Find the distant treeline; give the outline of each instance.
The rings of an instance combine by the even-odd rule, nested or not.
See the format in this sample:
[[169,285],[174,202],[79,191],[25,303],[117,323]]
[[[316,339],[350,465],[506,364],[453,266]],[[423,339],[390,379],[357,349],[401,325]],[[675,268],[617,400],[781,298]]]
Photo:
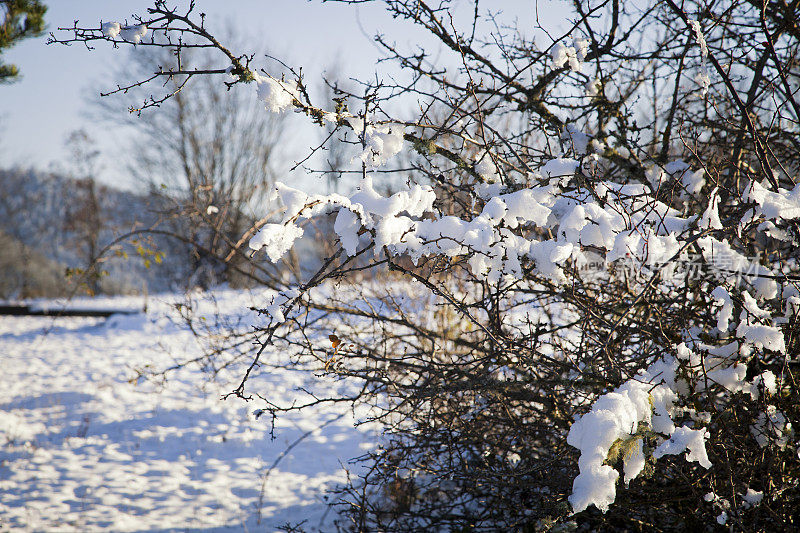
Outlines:
[[67,295],[77,287],[77,292],[110,294],[166,291],[184,286],[190,276],[187,246],[164,236],[145,234],[127,239],[108,249],[93,267],[93,262],[107,246],[120,237],[133,231],[160,226],[169,226],[169,203],[164,196],[156,194],[138,194],[109,187],[90,180],[75,180],[58,174],[18,169],[0,169],[0,299],[60,296]]

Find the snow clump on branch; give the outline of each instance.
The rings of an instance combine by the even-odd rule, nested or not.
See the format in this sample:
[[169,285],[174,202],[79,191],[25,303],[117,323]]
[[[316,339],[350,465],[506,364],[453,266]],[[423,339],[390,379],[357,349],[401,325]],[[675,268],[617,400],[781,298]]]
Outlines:
[[578,37],[573,40],[573,46],[567,46],[559,42],[554,44],[551,50],[551,56],[554,62],[555,68],[560,68],[569,63],[571,70],[579,73],[582,69],[582,64],[587,54],[589,42],[586,39]]
[[296,239],[301,238],[304,232],[303,229],[293,224],[265,224],[255,236],[250,239],[249,246],[252,250],[257,251],[264,248],[268,256],[272,262],[277,262],[293,245]]
[[613,467],[605,463],[613,446],[628,448],[623,455],[623,467],[626,484],[639,475],[646,464],[641,441],[650,433],[669,436],[653,453],[654,459],[669,454],[676,455],[688,450],[686,460],[699,462],[706,469],[712,467],[704,447],[708,435],[705,429],[696,430],[686,427],[676,428],[670,416],[673,409],[673,403],[677,398],[675,376],[678,366],[675,357],[657,361],[646,370],[613,391],[600,397],[593,405],[591,410],[572,425],[566,441],[581,451],[579,462],[580,473],[573,482],[573,492],[569,499],[574,512],[579,512],[593,504],[604,513],[616,498],[616,484],[619,474]]
[[120,29],[119,34],[121,38],[128,42],[135,44],[137,44],[147,35],[148,29],[143,23],[139,25],[127,26]]
[[274,113],[280,113],[291,107],[295,100],[300,100],[300,94],[296,84],[277,80],[269,76],[263,76],[256,73],[255,78],[257,85],[257,91],[258,99],[264,103],[267,110]]
[[404,126],[396,123],[380,124],[367,123],[365,129],[363,117],[349,116],[347,120],[354,132],[358,135],[363,135],[365,149],[354,159],[359,159],[372,168],[382,167],[403,149],[404,141]]
[[105,22],[107,23],[102,23],[101,28],[103,35],[111,39],[115,38],[120,34],[121,28],[120,23],[116,22]]
[[148,27],[144,24],[123,26],[118,22],[106,22],[101,24],[101,31],[104,36],[110,39],[114,39],[120,37],[124,40],[131,43],[136,44],[140,43],[143,38],[148,34]]

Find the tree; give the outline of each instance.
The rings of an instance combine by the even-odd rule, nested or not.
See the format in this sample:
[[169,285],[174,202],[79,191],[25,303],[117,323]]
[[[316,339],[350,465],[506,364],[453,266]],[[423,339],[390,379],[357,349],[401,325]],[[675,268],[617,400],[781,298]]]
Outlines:
[[[358,531],[469,530],[694,530],[720,528],[771,531],[797,528],[800,468],[794,429],[800,420],[797,380],[800,211],[798,112],[799,2],[715,1],[627,3],[614,0],[572,3],[568,30],[558,36],[540,26],[530,34],[475,4],[469,21],[446,1],[434,6],[420,0],[389,0],[385,6],[395,18],[423,27],[444,52],[433,57],[424,48],[406,52],[381,34],[376,42],[412,76],[407,83],[364,82],[364,92],[339,101],[312,102],[299,69],[288,78],[254,70],[252,56],[235,54],[207,33],[201,18],[158,1],[136,22],[172,36],[193,35],[218,52],[220,67],[190,74],[234,73],[237,85],[255,85],[267,110],[278,113],[293,109],[333,132],[348,132],[360,139],[354,158],[363,180],[352,194],[310,194],[280,183],[276,191],[285,208],[282,219],[263,226],[248,244],[277,262],[315,217],[333,211],[339,245],[313,276],[287,282],[261,310],[271,324],[253,331],[256,347],[242,371],[241,384],[228,396],[253,401],[274,415],[326,402],[350,402],[371,407],[370,419],[386,427],[382,445],[365,456],[367,473],[340,490],[343,527]],[[247,379],[289,351],[293,365],[351,385],[343,395],[283,403],[248,389]],[[423,104],[411,118],[389,113],[389,103],[410,96]],[[115,40],[95,28],[78,28],[57,41]],[[396,174],[410,176],[406,185],[392,195],[381,194],[379,181]],[[414,161],[411,171],[391,166],[402,150]],[[166,68],[155,77],[176,75]]]
[[[236,286],[251,284],[252,271],[238,272],[244,266],[242,254],[237,253],[237,243],[248,228],[261,217],[253,217],[253,206],[263,204],[274,178],[275,149],[283,130],[283,117],[260,113],[254,98],[239,87],[229,88],[210,78],[200,78],[189,84],[189,75],[174,75],[166,83],[172,97],[160,103],[161,113],[136,113],[137,105],[148,106],[156,102],[143,90],[130,90],[130,114],[125,123],[134,129],[127,166],[132,176],[140,183],[146,184],[151,192],[163,198],[164,230],[183,238],[185,261],[190,264],[188,284],[206,288],[225,281]],[[203,50],[187,46],[177,57],[169,47],[131,51],[130,60],[119,73],[119,78],[132,82],[162,68],[187,71],[207,68],[209,59]],[[101,114],[108,120],[119,121],[123,107],[116,100],[101,104]]]
[[[47,8],[40,0],[0,0],[0,54],[5,49],[9,48],[22,39],[39,36],[43,34],[45,27],[44,18]],[[19,75],[19,68],[15,65],[3,63],[0,55],[0,83],[14,81]]]
[[101,206],[102,187],[97,184],[95,178],[99,170],[98,158],[101,153],[96,148],[93,140],[85,130],[75,130],[69,134],[65,143],[71,154],[71,163],[74,169],[72,177],[74,181],[75,195],[65,214],[64,229],[72,234],[75,247],[79,252],[79,257],[86,269],[83,273],[88,292],[93,295],[102,293],[101,282],[102,272],[98,263],[101,247],[100,236],[105,224],[105,218]]
[[[67,292],[63,280],[64,267],[53,256],[47,257],[40,253],[38,243],[33,241],[38,237],[44,241],[53,241],[59,239],[60,222],[55,224],[51,217],[40,215],[45,210],[49,216],[59,211],[49,209],[46,179],[38,179],[29,172],[18,169],[0,169],[0,247],[3,251],[3,258],[0,262],[0,298],[8,299],[64,296]],[[35,212],[30,211],[33,205],[37,207]]]

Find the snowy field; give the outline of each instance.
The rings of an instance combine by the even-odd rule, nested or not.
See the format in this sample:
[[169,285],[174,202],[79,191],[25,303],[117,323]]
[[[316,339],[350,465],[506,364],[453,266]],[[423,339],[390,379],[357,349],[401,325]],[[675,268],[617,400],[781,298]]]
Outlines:
[[[134,368],[149,364],[160,367],[201,353],[196,339],[181,324],[168,298],[150,298],[148,312],[106,319],[90,318],[0,317],[0,531],[274,531],[282,524],[303,522],[306,530],[326,529],[333,517],[324,502],[325,489],[344,481],[349,459],[363,453],[372,437],[365,428],[355,428],[347,406],[328,407],[279,421],[272,441],[268,414],[256,420],[251,411],[260,406],[234,399],[220,401],[220,395],[230,391],[237,375],[221,375],[213,382],[197,368],[182,368],[161,385],[134,379]],[[273,371],[251,383],[266,398],[290,401],[298,395],[297,388],[313,382],[319,388],[319,377],[296,372]],[[238,313],[249,305],[247,294],[228,292],[218,296],[222,312]],[[90,303],[92,307],[142,308],[141,300],[121,298]],[[263,476],[277,462],[265,482]],[[286,449],[307,433],[290,451]]]

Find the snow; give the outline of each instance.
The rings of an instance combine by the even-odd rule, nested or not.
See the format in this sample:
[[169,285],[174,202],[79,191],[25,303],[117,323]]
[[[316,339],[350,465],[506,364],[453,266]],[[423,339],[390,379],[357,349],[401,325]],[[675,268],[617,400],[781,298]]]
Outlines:
[[685,343],[681,342],[676,348],[678,358],[684,361],[687,361],[691,367],[696,367],[701,364],[701,360],[700,356],[690,349],[688,347]]
[[770,350],[782,353],[786,353],[786,347],[783,332],[778,328],[773,326],[758,324],[751,324],[741,323],[736,330],[737,336],[744,338],[750,344],[756,347]]
[[582,62],[587,54],[589,42],[586,39],[578,37],[573,40],[573,46],[568,46],[560,42],[555,43],[551,50],[551,55],[555,68],[560,68],[569,63],[571,70],[575,72],[581,72],[582,68]]
[[744,390],[748,388],[745,381],[746,375],[746,366],[742,364],[736,364],[730,365],[728,361],[724,360],[719,360],[715,361],[714,358],[709,357],[706,361],[708,368],[706,374],[709,381],[717,384],[732,392]]
[[114,39],[119,36],[125,41],[137,44],[148,34],[148,28],[143,24],[137,25],[123,26],[118,22],[107,22],[101,24],[101,31],[104,36],[110,39]]
[[[712,189],[702,216],[688,214],[659,201],[651,192],[666,183],[681,186],[683,200],[702,201],[700,193],[706,182],[705,170],[678,159],[662,166],[651,165],[646,173],[649,184],[594,180],[590,189],[570,179],[581,169],[581,161],[557,157],[531,173],[533,186],[524,189],[497,183],[476,190],[475,211],[462,218],[440,213],[433,188],[409,183],[387,197],[377,191],[369,174],[349,196],[308,194],[280,183],[275,187],[284,206],[283,223],[270,229],[282,255],[296,238],[292,233],[285,240],[280,234],[299,220],[330,210],[336,213],[334,228],[344,252],[351,257],[366,246],[372,246],[375,254],[408,255],[414,263],[424,256],[461,256],[473,274],[491,284],[513,283],[524,277],[522,263],[532,259],[535,272],[557,284],[566,282],[565,267],[581,268],[594,253],[600,265],[614,268],[617,260],[648,274],[662,290],[675,283],[674,268],[677,259],[688,260],[687,245],[695,241],[714,277],[709,279],[716,320],[705,342],[720,342],[720,346],[703,344],[692,331],[675,349],[677,359],[666,355],[615,389],[596,397],[588,412],[573,422],[566,441],[580,451],[579,469],[569,501],[576,514],[593,504],[604,513],[615,500],[617,483],[623,472],[625,485],[642,473],[648,460],[679,454],[707,469],[713,466],[705,449],[713,414],[675,403],[691,386],[697,392],[713,386],[715,393],[773,394],[777,387],[775,375],[767,372],[748,381],[745,360],[755,350],[788,351],[779,322],[769,310],[779,288],[769,267],[738,252],[728,240],[716,240],[707,230],[722,229],[719,189]],[[750,430],[762,447],[774,443],[785,447],[791,428],[784,415],[774,409],[758,417]],[[758,215],[794,215],[791,207],[780,210],[774,206],[780,201],[754,183],[749,194]],[[576,155],[592,147],[590,137],[568,126],[562,133]],[[475,169],[487,182],[496,178],[498,170],[488,154],[482,152],[475,158]],[[286,310],[275,300],[267,310],[272,320],[283,321]],[[273,241],[260,233],[250,245],[256,248]],[[622,473],[615,468],[615,452],[622,449]],[[643,436],[656,438],[655,450],[643,446]],[[686,424],[676,428],[675,414],[681,415]],[[781,288],[783,299],[800,298]],[[734,308],[742,312],[734,322]],[[682,378],[675,382],[679,366]]]
[[761,503],[764,496],[762,492],[753,490],[752,488],[748,488],[746,492],[742,496],[742,504],[744,508],[749,508],[754,507]]
[[705,97],[708,93],[711,83],[710,77],[706,68],[702,66],[695,77],[695,81],[701,88],[701,95]]
[[253,251],[258,251],[264,248],[267,255],[272,262],[277,262],[293,245],[296,239],[302,237],[303,233],[303,229],[294,224],[266,224],[249,240],[249,246]]
[[[403,240],[414,223],[411,217],[418,217],[431,210],[436,197],[430,186],[420,186],[415,184],[388,197],[381,196],[373,186],[372,177],[368,175],[361,182],[356,192],[349,197],[337,194],[325,195],[309,195],[280,182],[276,186],[277,194],[284,206],[284,220],[289,221],[302,216],[308,218],[325,210],[338,208],[337,218],[334,227],[347,253],[355,253],[358,233],[362,226],[371,229],[375,228],[375,248],[376,254],[381,252],[384,246],[408,247],[410,242]],[[428,227],[424,221],[416,223],[421,227]],[[258,245],[261,241],[251,242],[251,247]],[[418,245],[419,239],[411,239]],[[289,240],[281,240],[282,245]],[[343,210],[352,212],[342,214]]]
[[708,93],[711,83],[710,77],[707,69],[705,63],[708,56],[708,46],[700,24],[697,20],[689,19],[688,22],[695,35],[696,42],[700,48],[701,54],[701,64],[695,77],[695,81],[701,88],[701,93],[704,98]]
[[662,443],[653,453],[653,457],[657,459],[665,455],[676,455],[688,451],[686,455],[686,460],[692,462],[697,462],[706,469],[710,468],[712,464],[708,458],[705,447],[705,442],[709,436],[708,431],[704,429],[697,430],[683,426],[675,430],[672,434],[669,439]]
[[[359,158],[371,168],[375,168],[385,166],[387,162],[401,151],[404,145],[404,129],[402,125],[398,124],[368,124],[364,134],[365,150],[360,154]],[[358,119],[357,123],[362,119]],[[363,121],[361,125],[363,129]]]
[[636,439],[633,449],[624,457],[623,468],[625,475],[625,483],[628,484],[640,474],[645,467],[646,461],[643,451],[642,439]]
[[700,23],[696,20],[690,19],[688,22],[694,32],[697,43],[701,50],[701,55],[704,60],[708,55],[708,49],[707,45],[706,40],[702,31]]
[[760,412],[755,422],[750,428],[751,433],[761,447],[766,447],[773,444],[782,449],[788,444],[790,434],[792,431],[792,424],[788,422],[784,414],[773,405],[768,405],[765,412]]
[[[616,494],[616,483],[619,475],[615,469],[604,463],[612,446],[619,440],[626,440],[634,437],[641,422],[650,424],[653,411],[651,404],[650,386],[638,381],[631,380],[614,391],[600,397],[593,405],[591,411],[583,415],[571,426],[567,440],[568,444],[580,450],[579,466],[580,472],[573,483],[573,491],[569,498],[574,512],[579,512],[593,504],[604,513],[614,501]],[[640,459],[634,458],[625,468],[625,481],[628,482],[641,472]]]
[[579,61],[584,61],[588,52],[589,40],[582,37],[577,37],[573,39],[573,43],[575,50],[576,56]]
[[579,162],[575,160],[566,158],[559,158],[548,161],[541,169],[541,173],[551,178],[561,178],[561,185],[564,186],[568,183],[570,178],[575,174],[579,166]]
[[775,375],[772,371],[767,370],[754,378],[753,381],[753,394],[756,399],[758,396],[758,386],[763,385],[764,389],[768,394],[773,395],[777,393],[777,379]]
[[789,232],[785,230],[778,228],[771,220],[766,220],[757,227],[757,231],[764,231],[766,235],[774,239],[784,241],[792,241],[793,239]]
[[691,195],[697,195],[700,191],[705,183],[705,171],[703,168],[693,171],[690,169],[685,170],[680,176],[681,183],[684,187],[686,192]]
[[591,98],[596,96],[599,94],[602,87],[602,82],[596,78],[586,83],[585,87],[586,91],[586,96]]
[[[582,246],[593,246],[607,249],[606,262],[630,256],[652,270],[685,255],[681,239],[694,219],[682,218],[677,210],[647,196],[646,186],[601,182],[595,183],[595,195],[583,187],[563,195],[558,188],[567,185],[580,163],[572,159],[552,159],[541,168],[542,174],[550,178],[549,183],[502,194],[498,192],[486,202],[480,214],[469,220],[448,216],[438,216],[434,205],[437,196],[431,187],[412,184],[386,198],[377,192],[371,175],[367,175],[352,196],[308,194],[283,183],[276,184],[276,196],[285,205],[283,220],[286,224],[332,210],[338,211],[334,228],[346,253],[353,255],[361,242],[372,240],[374,253],[408,254],[416,263],[421,257],[442,254],[448,256],[469,256],[468,262],[473,273],[493,283],[502,279],[511,281],[522,276],[522,261],[532,259],[538,272],[558,283],[565,281],[562,265],[570,258],[578,265],[588,262]],[[549,241],[511,231],[531,223],[552,231],[557,236]],[[257,249],[268,236],[263,232],[251,244]],[[276,238],[281,245],[277,251],[283,254],[290,239]],[[689,166],[683,163],[674,170],[694,175]],[[602,205],[594,199],[602,192]]]
[[264,103],[267,110],[274,113],[280,113],[291,107],[295,100],[300,100],[300,94],[296,84],[277,80],[269,76],[263,76],[259,74],[255,74],[255,78],[257,86],[257,93],[258,99]]
[[646,168],[645,172],[645,176],[650,184],[654,191],[659,189],[665,180],[667,176],[664,170],[660,166],[653,164],[649,164]]
[[548,186],[534,189],[525,189],[502,195],[498,197],[505,205],[507,210],[504,219],[505,223],[512,229],[527,221],[529,221],[541,227],[544,227],[551,212],[550,206],[553,193],[553,188]]
[[[167,296],[149,301],[148,312],[127,316],[116,315],[106,320],[90,318],[0,317],[0,391],[0,529],[40,531],[136,531],[153,530],[274,531],[282,524],[308,519],[304,527],[312,532],[333,519],[323,500],[325,490],[346,480],[342,465],[364,451],[369,434],[353,428],[354,419],[346,406],[328,407],[278,420],[274,442],[270,437],[270,416],[253,417],[254,404],[232,399],[223,402],[219,396],[233,389],[238,376],[222,372],[213,381],[195,366],[174,371],[163,384],[136,380],[134,369],[150,364],[160,368],[201,352],[195,337],[182,325],[172,303],[182,299]],[[273,368],[254,379],[261,394],[288,404],[298,395],[298,387],[321,386],[319,377]],[[224,290],[215,295],[218,307],[200,306],[198,313],[209,316],[217,308],[227,318],[266,296]],[[265,485],[259,525],[258,514],[263,474],[291,444],[307,432],[311,433],[277,462]],[[142,308],[142,301],[129,297],[104,300],[112,307]],[[251,324],[260,320],[254,313],[245,317]]]
[[143,23],[139,25],[135,25],[123,27],[119,32],[120,37],[126,41],[137,44],[146,36],[148,29]]
[[720,241],[712,237],[704,237],[697,240],[706,262],[711,266],[717,278],[737,284],[744,278],[749,279],[756,290],[756,297],[770,299],[775,297],[777,293],[777,282],[772,278],[776,275],[768,268],[751,260],[739,253],[725,240]]
[[341,208],[338,213],[334,225],[334,230],[337,234],[344,249],[348,256],[355,256],[359,242],[358,232],[361,226],[360,226],[357,215],[348,209]]
[[580,450],[579,467],[580,471],[573,483],[573,491],[569,498],[574,513],[578,513],[593,504],[604,513],[616,498],[616,484],[619,474],[612,466],[605,464],[612,446],[618,442],[631,443],[623,462],[626,484],[639,475],[644,467],[645,459],[638,432],[640,423],[650,426],[653,432],[669,436],[653,451],[653,458],[657,459],[665,455],[686,453],[686,461],[697,462],[706,469],[712,466],[706,453],[705,444],[709,434],[705,428],[695,429],[684,426],[676,428],[671,418],[673,403],[677,398],[674,388],[677,359],[659,359],[638,375],[613,391],[599,397],[593,404],[590,411],[582,416],[571,426],[567,439],[568,444]]
[[572,124],[568,124],[564,129],[561,137],[564,142],[571,143],[573,149],[576,154],[585,154],[592,138],[588,135],[582,132]]
[[742,199],[746,202],[755,202],[757,205],[756,216],[762,216],[768,220],[792,220],[800,218],[800,184],[796,185],[791,191],[780,187],[777,192],[769,191],[766,185],[752,181],[746,189]]
[[699,229],[714,229],[716,230],[723,229],[723,226],[719,216],[718,208],[720,199],[718,193],[718,188],[714,188],[710,195],[710,199],[708,207],[704,212],[698,224]]
[[116,38],[120,34],[121,28],[120,23],[116,22],[107,22],[101,24],[101,30],[103,35],[111,39]]
[[723,286],[718,286],[712,291],[711,295],[715,300],[716,304],[721,306],[717,315],[717,329],[721,332],[725,332],[728,330],[733,313],[733,303],[729,293]]
[[476,158],[475,170],[483,179],[487,183],[495,183],[498,179],[498,169],[487,152],[481,152]]
[[569,61],[571,56],[574,56],[574,48],[565,46],[565,45],[559,42],[552,47],[551,54],[554,64],[555,68],[561,68]]

